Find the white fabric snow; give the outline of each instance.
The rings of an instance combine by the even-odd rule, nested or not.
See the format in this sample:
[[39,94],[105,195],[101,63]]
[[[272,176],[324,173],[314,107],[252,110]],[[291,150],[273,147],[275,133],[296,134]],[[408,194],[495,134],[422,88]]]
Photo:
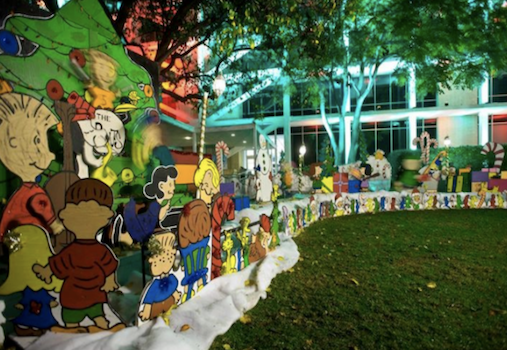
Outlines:
[[104,332],[93,334],[60,334],[48,332],[29,346],[26,350],[71,350],[75,349],[86,350],[135,350],[139,349],[148,350],[172,349],[183,350],[209,349],[215,337],[226,332],[245,312],[253,308],[258,302],[260,298],[266,298],[266,290],[276,275],[293,267],[299,259],[299,253],[296,245],[290,237],[281,235],[281,245],[274,251],[269,253],[262,261],[251,265],[235,274],[227,275],[213,280],[194,297],[174,310],[170,317],[170,323],[168,327],[161,318],[147,323],[140,327],[129,327],[116,333]]

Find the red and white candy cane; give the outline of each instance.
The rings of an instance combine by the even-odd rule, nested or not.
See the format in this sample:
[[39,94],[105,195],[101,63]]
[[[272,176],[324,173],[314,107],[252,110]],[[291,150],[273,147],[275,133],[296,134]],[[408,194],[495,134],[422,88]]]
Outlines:
[[429,133],[425,131],[420,136],[413,139],[412,143],[415,145],[419,144],[421,148],[421,159],[424,164],[428,164],[429,160],[429,158],[430,148],[432,144],[434,148],[438,148],[438,143],[436,139],[432,139]]
[[218,170],[221,176],[223,173],[223,155],[227,156],[230,154],[229,149],[227,145],[224,141],[220,141],[216,144],[215,148],[216,154],[216,161]]
[[501,165],[502,165],[505,154],[505,152],[502,145],[498,143],[493,142],[489,142],[484,145],[482,151],[481,149],[481,154],[485,155],[490,152],[493,152],[495,156],[494,167],[489,170],[491,171],[500,172]]

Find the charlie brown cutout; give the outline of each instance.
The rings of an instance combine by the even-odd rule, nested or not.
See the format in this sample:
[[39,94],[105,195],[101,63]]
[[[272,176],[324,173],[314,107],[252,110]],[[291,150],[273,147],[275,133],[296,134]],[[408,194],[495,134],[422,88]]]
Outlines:
[[0,94],[0,161],[13,173],[20,177],[23,182],[21,186],[12,196],[6,206],[0,221],[0,241],[7,231],[22,225],[37,225],[54,234],[60,233],[65,229],[54,213],[51,202],[46,192],[35,182],[37,177],[44,172],[55,158],[54,154],[50,152],[48,144],[47,131],[58,123],[56,116],[43,104],[35,98],[25,95],[14,93]]
[[[107,293],[115,290],[119,287],[116,281],[115,272],[118,266],[118,261],[112,251],[105,245],[96,240],[96,236],[99,230],[107,225],[115,213],[111,210],[113,202],[113,193],[107,185],[96,179],[83,179],[74,183],[66,192],[66,206],[58,213],[64,225],[67,229],[75,234],[76,239],[56,255],[48,259],[49,263],[45,267],[38,264],[33,264],[33,272],[42,280],[49,284],[53,275],[57,278],[63,280],[60,297],[62,308],[62,317],[65,327],[54,327],[50,330],[58,332],[83,333],[87,332],[92,333],[103,330],[116,331],[126,327],[120,323],[112,327],[105,317],[104,306],[108,301]],[[84,328],[80,325],[87,317],[91,319],[95,325]]]

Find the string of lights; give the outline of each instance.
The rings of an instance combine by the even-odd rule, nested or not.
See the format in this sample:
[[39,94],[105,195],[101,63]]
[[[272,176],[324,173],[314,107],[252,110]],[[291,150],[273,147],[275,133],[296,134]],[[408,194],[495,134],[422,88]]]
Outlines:
[[[93,16],[85,10],[83,6],[80,6],[80,11],[88,15],[88,19],[94,22],[97,26],[97,28],[102,28],[114,36],[112,37],[117,37],[117,33],[109,28],[105,26],[94,18],[94,16]],[[77,0],[78,3],[80,3],[83,1],[81,0]]]
[[[66,55],[70,52],[67,50],[63,52],[57,50],[63,48],[70,49],[102,49],[107,50],[107,45],[115,45],[114,41],[108,40],[102,44],[97,44],[99,45],[88,47],[90,46],[82,44],[82,47],[78,47],[75,45],[70,45],[57,41],[55,41],[49,37],[45,35],[33,28],[25,24],[23,24],[25,27],[24,31],[26,32],[30,30],[36,33],[36,38],[43,38],[51,42],[51,47],[43,44],[39,41],[35,43],[42,48],[55,51],[62,55]],[[9,29],[14,33],[17,31],[20,35],[23,31],[16,24],[10,23],[11,28]]]

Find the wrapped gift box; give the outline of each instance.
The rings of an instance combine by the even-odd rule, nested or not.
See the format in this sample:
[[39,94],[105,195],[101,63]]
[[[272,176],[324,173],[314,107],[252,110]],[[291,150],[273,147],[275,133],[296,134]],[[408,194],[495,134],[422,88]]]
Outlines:
[[333,192],[333,177],[329,176],[330,177],[324,177],[322,180],[322,188],[321,188],[323,193],[329,193]]
[[361,188],[361,180],[349,180],[348,183],[348,192],[351,193],[356,193],[360,192]]
[[333,192],[338,193],[345,193],[349,192],[349,185],[348,174],[346,173],[335,173],[333,176]]
[[488,172],[479,172],[476,171],[472,172],[471,182],[473,183],[482,182],[486,182],[490,179],[489,178]]
[[367,192],[369,189],[369,180],[364,180],[362,181],[361,182],[361,191],[363,192]]
[[371,179],[373,180],[369,180],[369,187],[370,191],[376,192],[377,191],[389,191],[391,186],[391,180],[389,179]]
[[489,179],[488,185],[488,189],[492,189],[491,190],[495,187],[498,187],[498,189],[501,193],[502,192],[507,190],[507,179]]
[[463,175],[459,176],[450,176],[448,177],[447,188],[447,192],[451,193],[451,192],[455,193],[456,192],[463,192]]
[[239,197],[234,197],[232,198],[235,205],[235,210],[238,211],[245,209],[250,208],[250,198],[247,196],[243,196]]
[[459,192],[471,192],[471,173],[464,173],[460,176],[462,176],[462,186],[461,191],[456,191]]
[[235,188],[234,183],[224,183],[220,184],[220,192],[222,195],[226,195],[227,194],[231,196],[234,196],[235,191],[234,193]]

